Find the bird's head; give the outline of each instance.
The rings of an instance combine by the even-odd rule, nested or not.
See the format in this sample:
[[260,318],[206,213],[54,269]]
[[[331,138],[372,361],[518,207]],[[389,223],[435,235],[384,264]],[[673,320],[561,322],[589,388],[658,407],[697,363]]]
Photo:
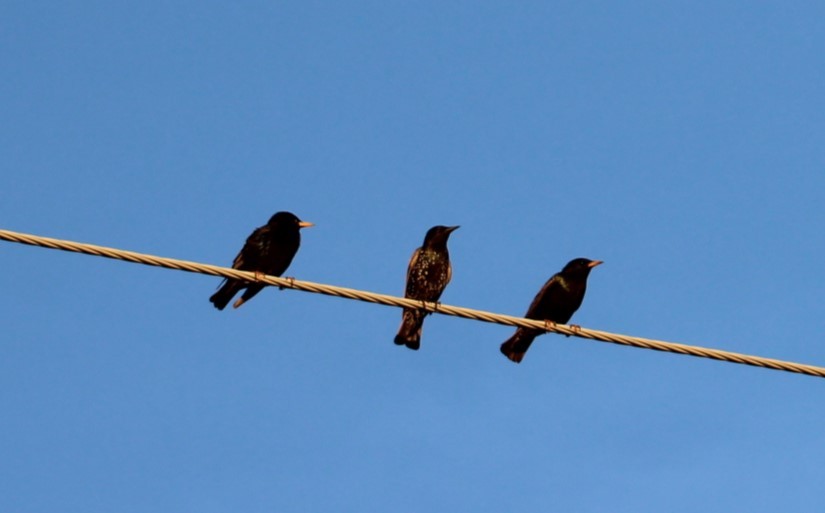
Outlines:
[[458,226],[444,226],[438,225],[429,229],[425,237],[423,245],[424,247],[445,246],[450,234],[460,227]]
[[302,221],[299,218],[290,212],[281,211],[275,214],[271,217],[268,223],[269,226],[274,229],[282,229],[292,227],[297,229],[314,226],[314,223]]
[[572,260],[566,264],[562,271],[563,274],[570,275],[587,276],[593,268],[603,263],[602,261],[596,260],[592,260],[585,258],[577,258]]

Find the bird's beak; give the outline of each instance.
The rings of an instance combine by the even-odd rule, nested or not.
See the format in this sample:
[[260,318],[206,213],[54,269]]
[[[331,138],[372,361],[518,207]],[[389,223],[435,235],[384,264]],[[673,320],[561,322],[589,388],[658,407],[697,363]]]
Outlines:
[[593,268],[605,262],[597,260],[596,260],[595,261],[591,261],[588,265],[589,268]]
[[457,225],[458,226],[453,226],[449,227],[448,226],[447,233],[451,233],[461,227]]
[[304,228],[313,227],[314,225],[315,224],[311,222],[301,221],[298,224],[300,228]]

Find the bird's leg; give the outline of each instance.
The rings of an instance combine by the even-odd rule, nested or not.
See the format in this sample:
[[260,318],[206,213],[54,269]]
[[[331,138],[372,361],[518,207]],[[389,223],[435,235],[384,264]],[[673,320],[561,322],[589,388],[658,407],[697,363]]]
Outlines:
[[544,320],[545,328],[547,331],[551,331],[551,329],[556,327],[556,323],[554,321],[547,319]]
[[[427,309],[428,303],[429,302],[425,300],[421,300],[422,304],[422,308],[420,310],[424,312],[424,316],[430,315],[433,312],[431,312]],[[437,303],[435,303],[435,307],[437,310]]]
[[[294,288],[295,282],[295,278],[293,277],[287,277],[283,278],[290,282],[289,288]],[[284,288],[287,288],[283,285],[281,285],[280,287],[279,285],[279,290],[284,290]]]
[[[569,326],[571,331],[572,331],[575,333],[580,333],[582,328],[581,327],[581,326],[573,324],[570,324]],[[570,334],[566,334],[567,337],[571,336]]]
[[256,270],[254,273],[255,281],[259,281],[258,282],[262,281],[266,274],[260,271]]

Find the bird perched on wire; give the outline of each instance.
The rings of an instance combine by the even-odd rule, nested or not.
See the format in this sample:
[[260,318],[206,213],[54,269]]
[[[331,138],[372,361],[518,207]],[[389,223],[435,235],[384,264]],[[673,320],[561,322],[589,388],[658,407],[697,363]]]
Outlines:
[[[451,279],[452,272],[447,245],[447,241],[451,233],[460,226],[435,226],[428,230],[421,247],[415,250],[408,265],[405,294],[405,298],[433,302],[437,302]],[[394,341],[396,345],[406,345],[409,349],[419,350],[423,322],[427,312],[420,309],[412,309],[404,308],[401,325]]]
[[[300,246],[300,229],[313,226],[313,223],[301,221],[298,217],[289,212],[278,212],[271,217],[266,225],[256,228],[247,239],[243,247],[234,260],[232,267],[235,269],[255,272],[256,277],[265,275],[281,276],[289,266]],[[223,310],[232,298],[240,291],[245,289],[244,293],[232,306],[237,308],[253,297],[264,288],[265,284],[226,278],[215,294],[210,297],[210,301],[218,310]]]
[[[550,278],[536,296],[525,315],[527,319],[545,320],[555,323],[567,323],[582,303],[586,291],[587,279],[591,270],[604,262],[582,258],[578,258],[569,262],[561,271]],[[502,353],[515,363],[520,363],[536,336],[541,335],[545,331],[523,328],[518,328],[512,337],[503,343],[500,349]]]

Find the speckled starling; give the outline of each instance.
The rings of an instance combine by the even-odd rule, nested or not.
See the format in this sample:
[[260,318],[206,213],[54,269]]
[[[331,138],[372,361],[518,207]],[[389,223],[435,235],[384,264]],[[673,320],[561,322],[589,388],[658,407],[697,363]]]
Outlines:
[[[414,251],[408,266],[405,295],[406,298],[432,302],[437,302],[451,279],[452,272],[447,245],[448,236],[459,226],[434,226],[427,232],[422,246]],[[403,310],[401,326],[393,342],[398,345],[405,345],[409,348],[415,350],[419,349],[423,322],[427,312],[420,309],[405,309]]]

